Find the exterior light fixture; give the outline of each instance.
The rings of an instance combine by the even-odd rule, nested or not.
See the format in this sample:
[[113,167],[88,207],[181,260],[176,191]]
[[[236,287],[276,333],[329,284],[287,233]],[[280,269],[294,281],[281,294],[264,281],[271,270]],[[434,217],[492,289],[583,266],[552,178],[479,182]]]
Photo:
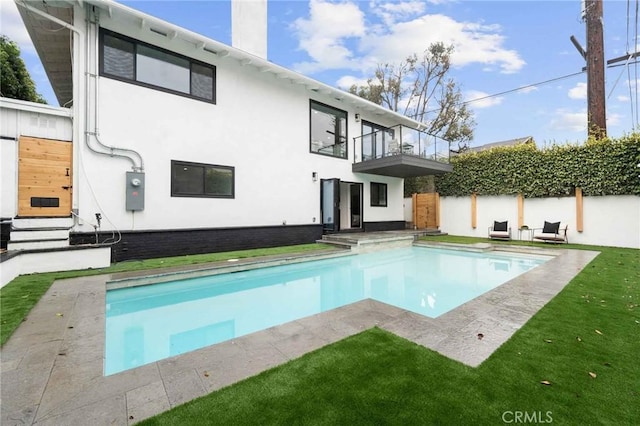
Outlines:
[[312,172],[312,181],[315,182],[318,180],[318,176],[317,172]]

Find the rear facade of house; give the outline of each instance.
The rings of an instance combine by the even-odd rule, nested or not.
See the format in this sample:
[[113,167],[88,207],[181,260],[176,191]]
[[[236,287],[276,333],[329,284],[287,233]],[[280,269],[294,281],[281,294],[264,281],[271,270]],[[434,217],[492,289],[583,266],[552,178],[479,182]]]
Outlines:
[[259,52],[249,52],[220,43],[113,2],[85,1],[59,1],[33,5],[17,3],[62,108],[4,99],[0,102],[2,115],[3,219],[15,225],[23,218],[61,218],[69,226],[68,244],[112,244],[112,261],[314,242],[328,232],[391,230],[403,229],[403,177],[444,172],[448,167],[426,152],[437,149],[419,130],[419,123],[267,61]]

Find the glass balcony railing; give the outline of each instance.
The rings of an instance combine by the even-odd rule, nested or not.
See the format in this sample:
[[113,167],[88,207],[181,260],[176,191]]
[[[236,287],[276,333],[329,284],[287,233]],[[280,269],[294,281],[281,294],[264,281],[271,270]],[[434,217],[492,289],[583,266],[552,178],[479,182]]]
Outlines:
[[449,143],[445,140],[418,130],[401,125],[397,125],[387,129],[380,130],[354,138],[354,163],[357,163],[391,156],[404,155],[419,157],[425,159],[448,163],[449,161]]

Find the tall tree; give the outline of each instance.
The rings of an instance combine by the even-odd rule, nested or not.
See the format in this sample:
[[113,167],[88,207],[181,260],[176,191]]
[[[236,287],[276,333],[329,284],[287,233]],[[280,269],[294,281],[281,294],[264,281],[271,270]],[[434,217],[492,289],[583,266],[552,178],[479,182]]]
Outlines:
[[[450,150],[458,152],[465,151],[473,137],[473,129],[475,125],[473,114],[462,101],[462,95],[456,83],[449,75],[452,54],[455,48],[451,45],[446,47],[441,41],[430,45],[419,58],[417,54],[412,54],[398,64],[379,64],[372,78],[368,79],[365,85],[354,85],[349,88],[350,92],[385,107],[425,123],[427,133],[448,141]],[[405,197],[415,192],[429,192],[434,191],[433,177],[409,178],[405,180]]]
[[1,84],[0,91],[0,95],[4,97],[47,104],[46,100],[39,94],[36,91],[35,85],[20,55],[20,50],[17,44],[4,35],[0,35],[0,77]]
[[361,86],[354,85],[349,88],[350,92],[422,122],[426,124],[428,133],[446,140],[451,144],[457,144],[457,150],[465,149],[472,137],[475,124],[472,113],[462,101],[462,95],[456,83],[449,75],[453,46],[446,46],[441,41],[430,45],[419,58],[417,54],[412,54],[398,64],[379,64],[372,78],[368,79],[366,84]]

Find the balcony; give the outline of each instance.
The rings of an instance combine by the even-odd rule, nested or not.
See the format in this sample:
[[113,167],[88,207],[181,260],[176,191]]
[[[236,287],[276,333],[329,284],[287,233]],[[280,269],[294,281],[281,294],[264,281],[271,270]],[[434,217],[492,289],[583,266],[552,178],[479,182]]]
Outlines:
[[449,142],[415,129],[399,125],[386,129],[380,130],[354,138],[354,162],[352,166],[352,172],[405,178],[429,175],[438,175],[452,171],[452,167],[449,163]]

